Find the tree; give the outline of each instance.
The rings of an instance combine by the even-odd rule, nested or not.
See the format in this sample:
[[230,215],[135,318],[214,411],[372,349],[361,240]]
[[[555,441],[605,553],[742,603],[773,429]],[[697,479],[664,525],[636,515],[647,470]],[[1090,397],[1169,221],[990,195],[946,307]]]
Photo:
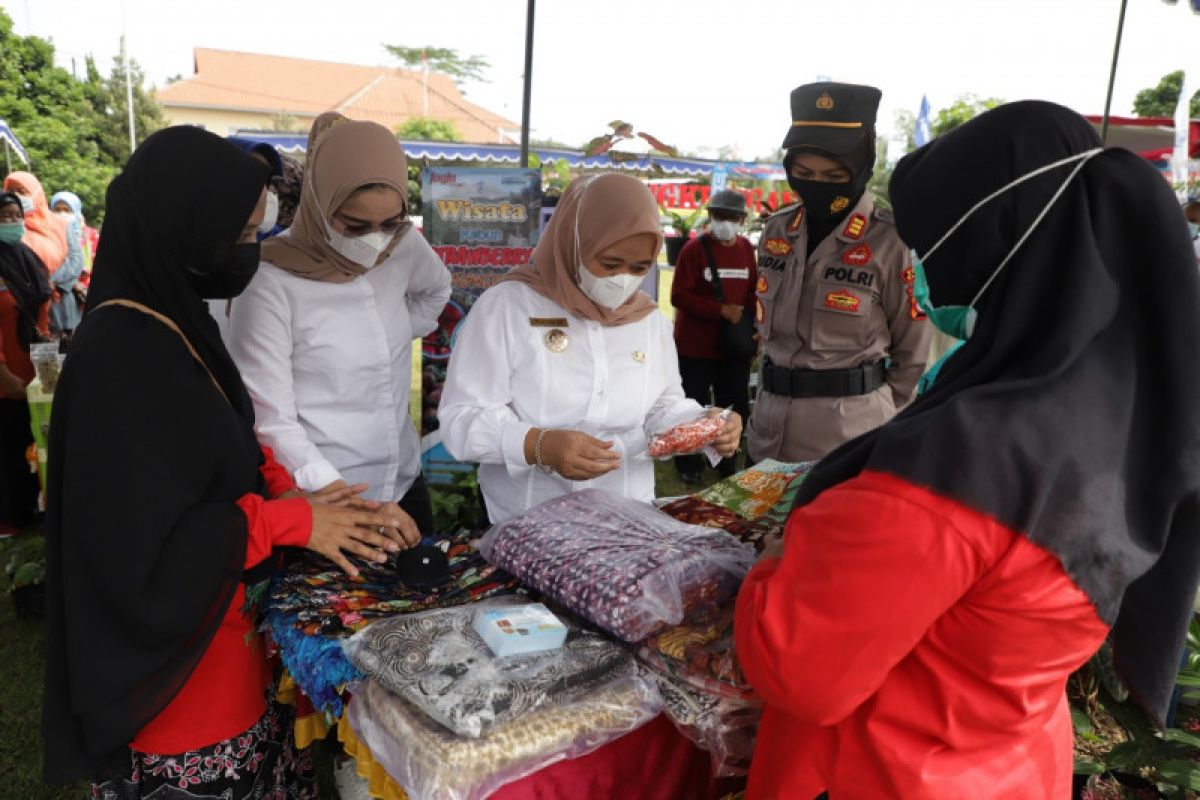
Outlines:
[[949,107],[939,110],[931,125],[932,136],[936,137],[944,134],[958,127],[978,115],[1004,103],[1003,99],[995,98],[980,99],[975,94],[962,94]]
[[[1155,87],[1144,89],[1138,92],[1133,103],[1133,112],[1141,117],[1173,117],[1182,89],[1184,72],[1180,70],[1166,74]],[[1190,118],[1200,118],[1200,90],[1190,98],[1189,111]]]
[[446,74],[451,76],[460,89],[465,81],[485,82],[484,71],[490,67],[490,63],[482,56],[474,55],[464,57],[459,55],[458,50],[428,46],[418,47],[407,47],[400,45],[390,45],[384,44],[384,48],[391,54],[401,60],[406,66],[419,68],[428,65],[429,69]]
[[[0,9],[0,117],[6,120],[24,145],[31,159],[28,169],[39,178],[48,194],[68,189],[79,195],[89,218],[99,220],[103,215],[104,192],[115,171],[114,165],[101,148],[100,117],[91,103],[84,83],[77,80],[67,71],[54,65],[54,49],[50,43],[38,37],[22,37],[14,34],[11,18]],[[13,169],[26,169],[25,165],[15,162]]]
[[91,55],[87,59],[87,89],[90,101],[99,116],[100,148],[112,166],[121,166],[130,156],[128,97],[126,83],[126,69],[128,64],[132,85],[135,143],[140,144],[146,137],[167,125],[163,110],[151,93],[146,90],[144,72],[136,60],[128,59],[122,37],[120,53],[114,58],[111,74],[102,78]]
[[452,121],[421,117],[413,117],[396,127],[395,132],[399,138],[407,140],[439,141],[456,142],[461,141],[461,137]]

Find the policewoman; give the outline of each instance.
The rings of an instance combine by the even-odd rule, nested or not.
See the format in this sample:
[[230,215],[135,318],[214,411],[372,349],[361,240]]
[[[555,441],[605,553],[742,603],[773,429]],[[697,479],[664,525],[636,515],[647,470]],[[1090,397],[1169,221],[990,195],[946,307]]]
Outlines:
[[913,298],[913,275],[906,247],[897,235],[890,213],[876,207],[867,189],[875,159],[875,118],[881,94],[875,87],[823,82],[801,86],[791,93],[792,122],[783,142],[788,183],[801,200],[768,218],[758,249],[756,322],[764,344],[761,384],[749,425],[748,445],[751,459],[816,460],[849,439],[889,421],[912,397],[926,363],[932,329]]

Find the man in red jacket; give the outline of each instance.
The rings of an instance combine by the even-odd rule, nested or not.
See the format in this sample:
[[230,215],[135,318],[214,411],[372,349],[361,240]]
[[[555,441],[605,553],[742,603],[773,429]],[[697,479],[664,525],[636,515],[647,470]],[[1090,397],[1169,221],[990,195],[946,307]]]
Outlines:
[[[676,313],[674,334],[685,395],[705,405],[730,406],[744,419],[749,419],[748,387],[750,360],[727,356],[721,349],[720,330],[722,318],[736,324],[744,314],[752,314],[755,300],[756,259],[753,245],[739,233],[746,219],[746,202],[743,194],[730,190],[723,190],[714,194],[708,207],[710,222],[707,232],[687,243],[678,257],[671,296]],[[703,470],[702,455],[676,458],[676,467],[684,483],[699,484]],[[724,477],[737,471],[737,455],[719,462],[718,469]],[[720,292],[715,285],[719,280]]]

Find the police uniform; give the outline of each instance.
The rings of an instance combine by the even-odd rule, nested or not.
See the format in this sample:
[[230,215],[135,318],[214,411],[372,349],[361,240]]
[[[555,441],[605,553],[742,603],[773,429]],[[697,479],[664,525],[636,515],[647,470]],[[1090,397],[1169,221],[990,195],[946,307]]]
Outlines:
[[[765,348],[760,387],[748,428],[748,449],[753,460],[803,461],[820,458],[840,444],[891,419],[912,398],[928,357],[932,329],[911,295],[914,277],[906,245],[898,237],[890,212],[875,207],[869,192],[865,192],[845,217],[808,255],[807,209],[802,203],[787,207],[768,218],[759,243],[755,315]],[[796,97],[793,93],[793,120],[797,119]]]

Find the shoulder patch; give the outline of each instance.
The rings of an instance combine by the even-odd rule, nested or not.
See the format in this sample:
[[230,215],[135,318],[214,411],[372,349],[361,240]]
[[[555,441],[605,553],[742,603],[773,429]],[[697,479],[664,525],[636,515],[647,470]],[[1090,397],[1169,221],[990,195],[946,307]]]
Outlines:
[[793,249],[792,245],[787,239],[779,238],[768,238],[763,241],[763,248],[772,255],[779,256],[785,256],[791,253]]
[[862,213],[854,213],[850,217],[846,225],[843,230],[843,236],[849,239],[854,240],[861,239],[865,232],[867,227],[867,219]]

